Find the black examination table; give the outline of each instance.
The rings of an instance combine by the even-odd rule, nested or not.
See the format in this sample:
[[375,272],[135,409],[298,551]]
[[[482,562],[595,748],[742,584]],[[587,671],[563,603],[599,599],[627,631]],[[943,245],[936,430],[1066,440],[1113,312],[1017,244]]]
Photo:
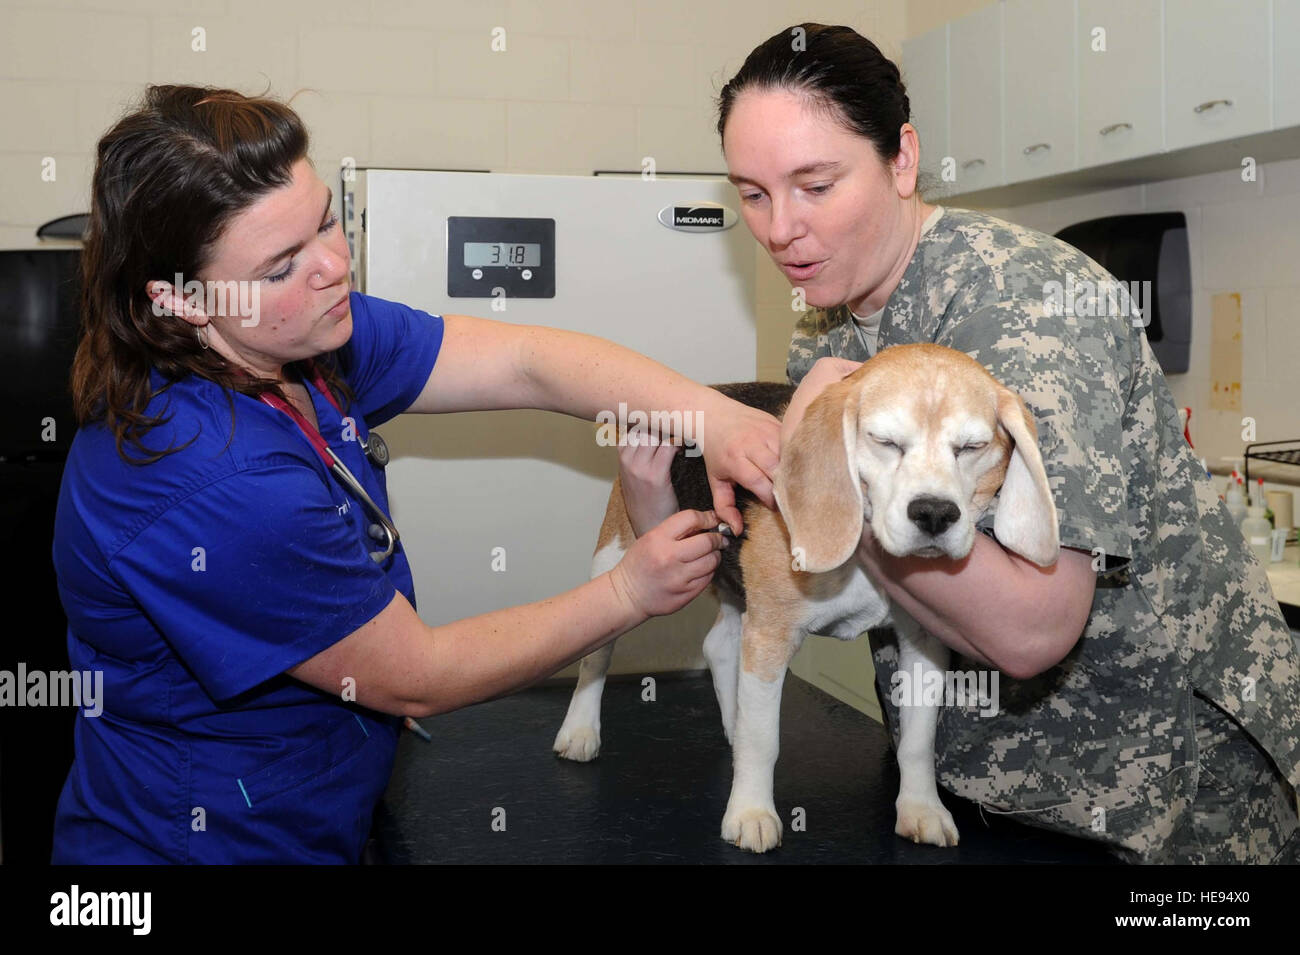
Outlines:
[[[770,865],[794,863],[1015,864],[1120,864],[1096,843],[1059,836],[986,812],[941,790],[941,798],[954,816],[962,842],[954,849],[915,845],[893,834],[898,772],[883,726],[790,673],[784,683],[780,751],[775,774],[775,804],[784,826],[783,845],[760,856],[722,842],[719,832],[730,789],[732,764],[709,675],[657,675],[656,702],[642,702],[640,679],[610,677],[603,698],[601,753],[586,765],[558,758],[550,748],[566,712],[574,681],[541,685],[514,695],[420,722],[433,738],[432,744],[404,731],[391,781],[376,817],[373,861],[395,863],[717,863]],[[792,831],[792,810],[804,809],[806,831]]]

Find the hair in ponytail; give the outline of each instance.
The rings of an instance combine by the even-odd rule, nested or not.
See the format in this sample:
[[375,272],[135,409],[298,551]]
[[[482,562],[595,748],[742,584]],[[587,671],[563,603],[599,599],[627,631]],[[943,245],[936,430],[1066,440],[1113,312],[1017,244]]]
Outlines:
[[849,130],[871,141],[882,161],[889,162],[898,156],[900,129],[910,118],[910,103],[897,65],[883,55],[875,44],[848,26],[831,26],[815,23],[803,23],[779,32],[754,49],[718,96],[718,134],[722,138],[733,103],[743,91],[782,89],[807,95],[816,106],[825,109]]

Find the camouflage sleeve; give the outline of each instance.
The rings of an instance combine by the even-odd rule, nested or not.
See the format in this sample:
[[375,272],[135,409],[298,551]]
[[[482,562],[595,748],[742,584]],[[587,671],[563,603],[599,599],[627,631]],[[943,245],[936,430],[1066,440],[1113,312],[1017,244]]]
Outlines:
[[[940,329],[937,342],[972,355],[998,380],[1021,397],[1036,418],[1039,446],[1057,510],[1062,546],[1106,555],[1104,570],[1112,570],[1133,557],[1127,505],[1127,473],[1124,436],[1127,384],[1124,356],[1129,354],[1129,339],[1107,320],[1093,319],[1084,326],[1076,319],[1045,315],[1042,301],[1018,297],[988,296],[995,299]],[[979,522],[980,530],[991,531],[996,503]]]
[[832,352],[828,335],[829,323],[827,314],[823,309],[809,309],[803,313],[794,327],[788,352],[787,369],[787,376],[791,384],[797,386],[807,374],[811,367],[819,358],[831,356]]

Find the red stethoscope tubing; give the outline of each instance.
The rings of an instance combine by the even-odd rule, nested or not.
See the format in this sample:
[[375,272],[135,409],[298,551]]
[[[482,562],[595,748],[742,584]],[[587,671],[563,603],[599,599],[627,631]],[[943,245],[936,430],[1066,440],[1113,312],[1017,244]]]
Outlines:
[[[337,459],[322,436],[298,410],[272,393],[264,392],[257,397],[264,403],[289,415],[299,427],[317,452],[328,469],[333,469]],[[308,365],[312,382],[342,416],[342,408],[327,386],[322,375],[313,362]]]
[[[361,484],[337,456],[316,428],[295,408],[274,394],[263,392],[258,397],[264,404],[288,414],[295,422],[318,454],[327,468],[367,507],[378,522],[386,541],[386,550],[370,552],[371,558],[382,564],[394,551],[399,537],[396,527],[372,499]],[[315,364],[309,361],[307,365],[311,381],[336,410],[342,415],[342,408],[327,386],[323,376]]]

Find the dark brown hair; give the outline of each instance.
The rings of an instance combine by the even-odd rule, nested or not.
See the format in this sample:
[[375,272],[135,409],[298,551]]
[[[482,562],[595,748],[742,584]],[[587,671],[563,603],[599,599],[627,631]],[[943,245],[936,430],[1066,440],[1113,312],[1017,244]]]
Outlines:
[[806,94],[851,131],[871,141],[883,162],[893,161],[899,152],[901,126],[910,120],[910,103],[897,65],[882,54],[877,45],[848,26],[831,26],[810,22],[784,29],[755,48],[719,94],[717,132],[722,137],[730,111],[738,95],[748,89],[766,90],[781,89]]
[[[199,345],[193,326],[179,317],[156,315],[146,287],[150,281],[199,276],[209,263],[216,243],[231,220],[265,194],[292,181],[292,166],[308,154],[309,136],[300,118],[289,106],[274,99],[213,87],[149,85],[139,106],[113,126],[98,142],[90,215],[81,257],[81,332],[70,381],[77,421],[82,424],[102,418],[115,437],[119,454],[132,464],[152,463],[182,447],[155,450],[142,443],[148,431],[170,419],[145,415],[150,400],[187,376],[195,374],[223,386],[230,405],[233,438],[235,391],[254,396],[268,391],[286,398],[276,381],[246,375],[216,352]],[[329,386],[345,406],[354,398],[340,370],[336,352],[316,361]],[[155,393],[149,380],[152,367],[159,371],[166,383]],[[128,443],[144,457],[130,457],[125,450]],[[287,367],[300,373],[301,361]]]

